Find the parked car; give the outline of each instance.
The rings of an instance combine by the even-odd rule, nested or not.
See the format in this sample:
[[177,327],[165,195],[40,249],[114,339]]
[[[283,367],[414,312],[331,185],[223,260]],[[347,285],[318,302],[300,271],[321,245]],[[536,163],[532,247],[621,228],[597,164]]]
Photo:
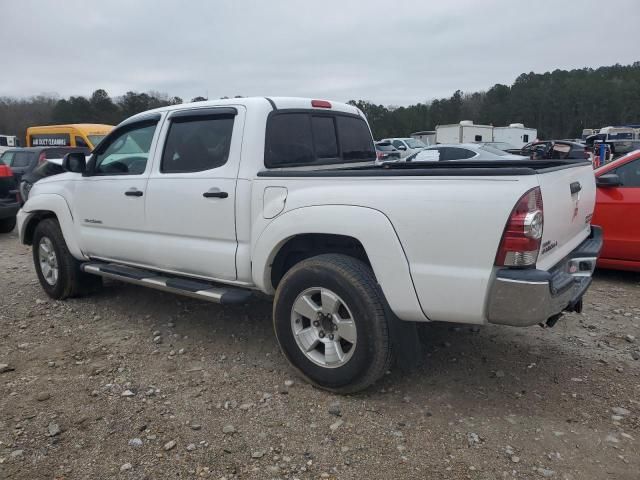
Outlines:
[[510,154],[496,148],[484,144],[469,143],[465,144],[440,144],[428,147],[407,157],[406,162],[435,161],[464,160],[526,160],[526,157]]
[[588,160],[590,156],[584,144],[580,143],[561,140],[546,140],[542,141],[533,142],[526,144],[521,150],[508,150],[508,152],[535,159],[579,160]]
[[64,173],[64,169],[62,167],[63,158],[51,158],[36,167],[36,168],[22,176],[19,188],[22,203],[26,202],[33,186],[36,182],[44,178],[62,173]]
[[640,150],[636,150],[600,168],[595,171],[597,190],[596,203],[593,220],[594,224],[602,226],[604,234],[604,243],[601,256],[598,261],[598,267],[625,270],[640,271]]
[[401,156],[401,152],[394,147],[390,142],[385,142],[381,141],[375,143],[376,155],[376,163],[379,164],[390,161],[396,161],[400,160]]
[[16,181],[10,168],[0,160],[0,233],[7,233],[12,231],[16,224],[16,215],[20,207],[18,196]]
[[425,148],[427,146],[421,141],[410,137],[408,138],[388,138],[380,140],[380,142],[386,142],[391,143],[400,153],[402,159]]
[[592,167],[584,162],[522,161],[522,166],[481,161],[461,169],[443,161],[427,164],[396,162],[375,166],[376,151],[364,114],[354,106],[322,100],[291,98],[236,98],[165,107],[133,116],[119,125],[92,153],[88,163],[83,153],[68,153],[63,162],[66,173],[37,181],[18,216],[21,243],[32,245],[35,272],[45,293],[58,300],[81,294],[94,278],[105,277],[224,304],[243,304],[256,291],[274,297],[273,321],[277,340],[287,360],[315,385],[341,394],[362,390],[385,374],[394,355],[416,340],[416,322],[443,321],[472,324],[553,325],[564,311],[580,310],[601,245],[600,229],[590,226],[595,198],[595,182]]
[[22,148],[10,149],[4,152],[1,157],[2,161],[11,168],[17,182],[20,184],[22,176],[32,171],[38,166],[44,163],[49,159],[54,158],[62,159],[65,154],[71,152],[81,152],[88,153],[91,151],[87,148],[75,147],[30,147],[28,148]]

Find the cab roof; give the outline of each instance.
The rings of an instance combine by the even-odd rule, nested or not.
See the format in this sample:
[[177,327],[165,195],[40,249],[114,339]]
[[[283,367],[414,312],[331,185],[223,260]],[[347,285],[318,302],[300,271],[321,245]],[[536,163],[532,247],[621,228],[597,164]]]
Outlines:
[[202,101],[179,104],[154,109],[139,113],[125,120],[125,122],[141,118],[151,113],[160,113],[188,108],[202,108],[222,106],[245,106],[249,108],[258,108],[271,110],[290,109],[313,109],[327,112],[334,111],[363,116],[358,108],[348,104],[340,102],[321,100],[323,102],[330,102],[331,108],[312,106],[312,101],[317,101],[317,99],[298,97],[242,97],[240,98],[234,98]]

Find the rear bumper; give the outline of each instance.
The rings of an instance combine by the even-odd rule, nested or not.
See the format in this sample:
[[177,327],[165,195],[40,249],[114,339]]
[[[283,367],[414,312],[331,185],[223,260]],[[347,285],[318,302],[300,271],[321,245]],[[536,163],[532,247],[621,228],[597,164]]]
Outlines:
[[574,311],[591,283],[591,277],[603,243],[601,227],[592,226],[591,235],[564,259],[548,271],[533,269],[501,269],[497,271],[491,290],[488,305],[487,318],[490,323],[517,326],[528,326],[543,323],[565,311]]
[[16,201],[6,201],[0,200],[0,219],[3,219],[15,217],[17,213],[20,208],[20,204]]

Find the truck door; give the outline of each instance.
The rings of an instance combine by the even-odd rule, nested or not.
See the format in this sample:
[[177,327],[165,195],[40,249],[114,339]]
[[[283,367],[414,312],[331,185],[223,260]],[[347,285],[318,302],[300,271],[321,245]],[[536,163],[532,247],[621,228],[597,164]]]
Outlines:
[[157,140],[156,128],[160,120],[160,114],[147,119],[120,126],[100,147],[93,155],[90,164],[88,175],[81,180],[73,183],[75,189],[73,205],[74,219],[83,252],[92,257],[126,262],[143,263],[147,257],[148,247],[144,232],[145,228],[145,199],[148,179],[151,168],[151,161]]
[[233,280],[237,278],[235,259],[237,244],[235,216],[236,186],[241,150],[244,111],[243,107],[216,107],[174,111],[167,117],[158,163],[154,168],[149,181],[146,203],[147,225],[150,237],[148,247],[153,258],[153,266],[160,269],[213,279]]

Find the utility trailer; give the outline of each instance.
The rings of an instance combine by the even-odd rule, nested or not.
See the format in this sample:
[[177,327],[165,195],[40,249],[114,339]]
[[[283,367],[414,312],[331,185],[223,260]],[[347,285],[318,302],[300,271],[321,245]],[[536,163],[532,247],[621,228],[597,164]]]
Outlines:
[[537,129],[525,127],[522,123],[513,123],[508,126],[502,127],[493,127],[493,142],[503,142],[511,144],[518,148],[521,148],[528,143],[537,139]]
[[489,125],[476,125],[470,120],[463,120],[458,124],[440,125],[436,126],[436,142],[449,144],[454,143],[493,142],[493,126]]

